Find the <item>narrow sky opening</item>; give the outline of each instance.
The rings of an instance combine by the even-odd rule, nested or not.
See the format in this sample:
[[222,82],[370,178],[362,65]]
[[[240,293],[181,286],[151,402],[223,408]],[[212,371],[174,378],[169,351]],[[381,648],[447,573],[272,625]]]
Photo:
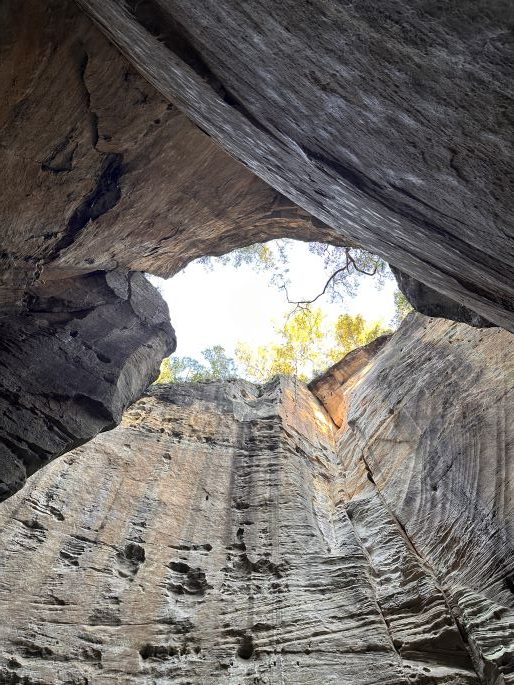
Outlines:
[[[213,257],[210,268],[200,263],[192,263],[169,281],[152,277],[152,282],[159,288],[168,304],[172,323],[176,331],[178,343],[176,354],[201,359],[201,351],[214,345],[222,345],[229,355],[233,355],[238,342],[244,342],[253,346],[269,344],[277,339],[276,328],[295,307],[287,301],[285,292],[270,282],[270,274],[245,263],[236,267]],[[343,299],[331,303],[328,296],[319,299],[313,306],[322,308],[329,322],[344,313],[361,314],[370,322],[379,321],[388,326],[395,313],[393,294],[397,288],[393,278],[387,278],[381,286],[376,277],[362,275],[355,296],[343,293]],[[290,299],[296,300],[313,298],[321,291],[331,273],[319,256],[311,253],[307,243],[292,241],[288,251],[289,284],[288,289]]]

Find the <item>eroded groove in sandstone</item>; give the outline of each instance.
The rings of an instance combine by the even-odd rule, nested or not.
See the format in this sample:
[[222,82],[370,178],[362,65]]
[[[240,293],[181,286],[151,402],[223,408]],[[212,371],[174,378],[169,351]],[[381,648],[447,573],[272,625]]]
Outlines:
[[[341,427],[338,438],[338,452],[344,477],[339,482],[343,497],[356,510],[359,528],[361,510],[377,513],[365,517],[365,543],[371,545],[372,555],[391,515],[413,548],[413,554],[398,556],[395,572],[380,589],[404,575],[401,558],[408,567],[419,558],[441,589],[451,613],[467,639],[476,669],[485,683],[511,682],[514,675],[514,600],[509,581],[513,571],[512,429],[513,377],[512,336],[506,332],[490,330],[479,331],[464,325],[411,315],[367,369],[357,368],[354,376],[345,373],[345,359],[340,364],[339,376],[344,384],[334,389],[335,366],[324,383],[321,377],[312,388],[325,403]],[[384,548],[379,547],[381,569],[392,574]],[[415,627],[405,614],[405,628]]]
[[[178,682],[275,683],[283,679],[293,682],[407,683],[376,602],[367,560],[348,520],[336,522],[330,482],[333,454],[333,424],[305,388],[281,381],[259,388],[243,382],[159,388],[128,411],[120,428],[99,437],[35,476],[21,498],[14,497],[1,509],[2,530],[6,548],[0,573],[1,612],[10,611],[11,621],[2,623],[2,673],[43,680],[54,677],[109,682],[114,678],[128,682]],[[26,555],[41,557],[37,592],[20,594],[18,585],[7,580]]]

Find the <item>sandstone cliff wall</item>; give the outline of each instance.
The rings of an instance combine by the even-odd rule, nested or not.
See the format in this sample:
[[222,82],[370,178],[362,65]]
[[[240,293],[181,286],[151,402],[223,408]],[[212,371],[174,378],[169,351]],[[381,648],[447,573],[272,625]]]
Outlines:
[[337,427],[316,397],[302,384],[280,378],[261,388],[241,381],[157,387],[126,412],[121,426],[49,465],[30,479],[25,489],[1,505],[0,514],[3,548],[0,554],[0,649],[2,682],[28,685],[133,683],[150,684],[308,685],[312,683],[360,685],[514,683],[514,632],[512,506],[512,338],[508,333],[410,316],[395,336],[349,374],[340,369],[340,405]]

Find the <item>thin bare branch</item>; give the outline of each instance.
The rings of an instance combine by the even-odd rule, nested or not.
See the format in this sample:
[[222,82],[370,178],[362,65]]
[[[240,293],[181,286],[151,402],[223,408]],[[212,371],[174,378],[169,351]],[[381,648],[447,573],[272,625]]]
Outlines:
[[350,257],[348,248],[345,251],[346,260],[346,264],[342,267],[333,272],[325,284],[324,288],[317,296],[310,300],[304,300],[296,301],[290,299],[287,288],[285,284],[283,284],[283,289],[285,290],[287,301],[288,303],[297,305],[294,311],[298,308],[306,308],[301,305],[309,305],[315,302],[326,293],[327,289],[332,281],[341,273],[345,271],[348,271],[350,263],[350,259],[353,263],[353,258]]
[[344,266],[334,271],[326,282],[322,291],[312,299],[308,300],[291,300],[285,283],[282,284],[281,288],[285,291],[287,303],[296,305],[292,313],[293,314],[299,309],[304,309],[315,302],[323,296],[326,292],[331,283],[335,280],[338,275],[344,272],[350,272],[351,267],[361,274],[373,276],[377,273],[377,267],[376,264],[372,271],[368,271],[360,267],[351,253],[350,248],[345,248],[345,256],[346,262]]

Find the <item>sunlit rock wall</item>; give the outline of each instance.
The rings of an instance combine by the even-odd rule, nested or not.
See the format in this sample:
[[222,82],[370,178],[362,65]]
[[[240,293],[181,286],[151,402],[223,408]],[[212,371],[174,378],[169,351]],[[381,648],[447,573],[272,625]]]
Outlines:
[[513,635],[511,486],[509,482],[511,336],[498,330],[477,331],[466,326],[411,316],[396,335],[345,380],[348,396],[337,427],[315,397],[304,385],[280,378],[261,388],[242,381],[164,386],[153,390],[126,413],[121,426],[49,465],[0,508],[2,547],[0,558],[0,682],[30,685],[56,683],[151,683],[255,685],[296,684],[363,685],[513,683],[510,647]]
[[[411,314],[391,340],[367,366],[363,365],[337,390],[338,400],[330,390],[323,396],[323,377],[312,384],[312,389],[322,398],[341,427],[337,438],[339,495],[368,554],[384,614],[400,654],[430,660],[429,653],[439,653],[444,661],[450,642],[440,631],[440,618],[419,575],[422,567],[441,589],[441,595],[467,641],[476,667],[486,683],[514,682],[514,593],[513,428],[514,372],[513,335],[501,330],[480,330],[464,325]],[[334,376],[342,377],[351,359],[350,355],[327,373],[328,388]]]

